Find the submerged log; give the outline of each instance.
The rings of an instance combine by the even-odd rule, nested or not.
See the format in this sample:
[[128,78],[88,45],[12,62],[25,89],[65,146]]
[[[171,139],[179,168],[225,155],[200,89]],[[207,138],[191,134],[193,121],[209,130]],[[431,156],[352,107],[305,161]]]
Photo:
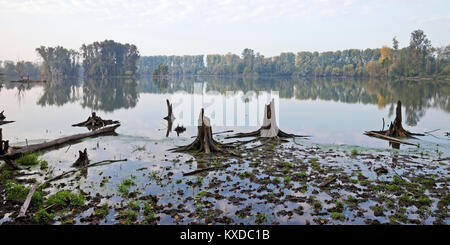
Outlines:
[[226,168],[226,167],[230,166],[230,164],[226,164],[221,166],[217,166],[202,168],[189,172],[185,173],[183,173],[183,176],[188,176],[203,172],[207,171],[214,170],[222,168]]
[[183,126],[179,126],[179,125],[173,130],[176,131],[178,137],[181,133],[182,133],[186,131],[186,128]]
[[219,142],[215,141],[212,135],[212,129],[210,123],[210,119],[204,115],[204,109],[202,108],[199,116],[198,123],[198,131],[196,139],[192,143],[188,145],[175,148],[170,150],[177,152],[181,152],[185,151],[196,150],[209,154],[213,152],[220,153],[227,153],[238,156],[234,153],[225,149],[222,149]]
[[115,133],[115,129],[121,125],[119,124],[107,127],[92,131],[91,132],[78,134],[61,138],[47,142],[27,146],[19,147],[10,147],[5,154],[0,155],[0,159],[9,160],[15,159],[21,156],[34,152],[44,150],[50,148],[60,146],[72,142],[80,140],[84,138],[98,136],[100,135],[113,134]]
[[263,124],[261,128],[255,131],[247,133],[239,133],[233,136],[226,137],[227,139],[234,138],[251,137],[272,138],[277,139],[275,140],[280,141],[280,137],[286,138],[301,137],[308,137],[310,136],[298,135],[286,133],[279,129],[276,120],[275,113],[274,100],[273,98],[269,105],[268,103],[265,107]]
[[9,82],[16,83],[45,83],[48,81],[44,80],[34,80],[30,79],[26,78],[28,79],[13,80]]
[[73,165],[74,166],[78,167],[81,166],[85,166],[89,164],[88,153],[87,154],[87,150],[85,147],[84,151],[79,151],[79,156],[78,158]]
[[109,125],[113,124],[117,124],[121,122],[117,121],[109,120],[103,120],[101,117],[97,116],[95,112],[92,112],[92,114],[86,121],[71,125],[74,127],[87,127],[90,129],[95,129]]

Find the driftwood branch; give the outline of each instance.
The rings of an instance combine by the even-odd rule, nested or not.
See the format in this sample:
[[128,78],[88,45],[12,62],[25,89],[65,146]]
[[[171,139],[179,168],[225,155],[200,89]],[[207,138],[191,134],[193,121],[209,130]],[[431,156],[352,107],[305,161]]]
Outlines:
[[198,169],[190,172],[184,173],[183,172],[183,176],[188,176],[196,174],[201,172],[214,170],[227,167],[231,165],[229,164],[224,164],[226,165],[218,166],[210,167]]
[[318,186],[320,187],[325,187],[337,179],[336,175],[335,177],[334,175],[333,177],[323,183]]
[[40,185],[37,181],[32,187],[29,192],[27,196],[25,201],[21,207],[18,215],[17,218],[25,217],[25,215],[31,201],[33,195]]

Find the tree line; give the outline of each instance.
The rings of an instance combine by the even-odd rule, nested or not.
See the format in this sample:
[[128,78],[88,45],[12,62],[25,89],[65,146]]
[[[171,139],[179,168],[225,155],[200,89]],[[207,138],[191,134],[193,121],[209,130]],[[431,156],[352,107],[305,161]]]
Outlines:
[[67,49],[61,46],[53,47],[40,47],[35,50],[42,59],[41,64],[22,61],[16,62],[8,61],[0,62],[0,74],[11,75],[17,75],[21,77],[41,75],[43,78],[52,80],[75,76],[81,73],[87,78],[103,79],[110,77],[145,75],[224,75],[253,76],[257,75],[270,76],[315,77],[395,78],[406,77],[450,76],[450,45],[440,48],[432,47],[431,42],[422,30],[416,30],[411,33],[409,45],[403,48],[399,48],[399,44],[395,36],[392,41],[392,47],[384,46],[374,49],[351,49],[339,51],[317,52],[302,51],[297,53],[285,52],[273,57],[267,57],[247,48],[239,55],[228,53],[224,55],[220,54],[198,55],[170,56],[145,56],[141,57],[136,46],[132,44],[123,44],[110,40],[88,44],[83,44],[79,50]]
[[341,51],[315,52],[302,51],[297,53],[285,52],[273,57],[266,57],[248,48],[244,49],[241,56],[230,53],[224,55],[218,54],[202,55],[188,56],[142,56],[138,62],[138,70],[140,74],[150,74],[159,69],[159,64],[167,65],[169,75],[264,75],[304,77],[370,77],[374,78],[387,77],[411,77],[437,75],[450,76],[450,45],[440,48],[431,47],[431,43],[422,30],[416,30],[411,33],[409,46],[399,49],[397,38],[393,38],[392,47],[383,46],[375,49],[350,49]]
[[122,44],[109,39],[102,42],[96,42],[87,45],[83,44],[79,51],[72,49],[67,49],[61,46],[51,47],[41,46],[35,49],[42,61],[40,64],[22,61],[17,62],[9,61],[0,62],[0,74],[23,77],[28,76],[40,76],[49,80],[59,80],[71,77],[78,76],[80,72],[83,73],[85,78],[99,78],[103,79],[107,77],[122,76],[132,76],[137,75],[137,61],[139,58],[139,53],[137,47],[131,44]]

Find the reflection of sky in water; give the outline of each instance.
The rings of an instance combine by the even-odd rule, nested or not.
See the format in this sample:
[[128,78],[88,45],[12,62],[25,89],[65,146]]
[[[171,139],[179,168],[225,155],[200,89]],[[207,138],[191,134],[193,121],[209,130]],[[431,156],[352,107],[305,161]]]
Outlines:
[[[122,95],[116,92],[130,93],[137,92],[133,89],[112,89],[113,93],[99,94],[95,99],[104,103],[119,103],[126,98],[124,103],[137,104],[126,109],[117,104],[106,107],[116,109],[106,112],[99,110],[99,115],[105,119],[121,120],[122,126],[116,131],[123,135],[147,137],[153,139],[165,139],[167,121],[161,119],[168,114],[165,99],[169,99],[174,106],[175,121],[172,126],[182,125],[187,127],[187,132],[180,136],[184,139],[196,134],[196,128],[191,126],[197,124],[198,113],[203,104],[206,115],[210,117],[215,131],[230,129],[237,131],[246,131],[256,129],[263,119],[264,104],[274,97],[277,109],[276,115],[280,128],[286,132],[312,136],[311,142],[327,144],[341,144],[387,148],[389,144],[382,140],[371,138],[361,134],[367,130],[381,130],[383,117],[387,125],[396,116],[389,113],[390,103],[380,106],[374,103],[346,103],[333,100],[285,98],[286,91],[280,91],[279,95],[268,90],[255,93],[250,90],[243,92],[238,89],[230,87],[220,93],[213,90],[218,84],[199,83],[195,82],[187,92],[179,90],[177,92],[168,94],[140,92],[137,96],[126,94]],[[88,103],[82,102],[85,95],[94,96],[84,89],[77,89],[76,98],[61,105],[51,105],[41,106],[36,102],[49,93],[39,86],[35,86],[19,94],[17,88],[1,89],[0,94],[0,104],[8,119],[17,122],[3,126],[4,137],[12,142],[20,142],[55,138],[85,131],[85,129],[71,127],[72,124],[85,120],[91,113]],[[442,105],[438,107],[429,106],[420,108],[422,115],[416,126],[408,126],[406,108],[402,108],[405,129],[415,132],[422,132],[441,129],[434,133],[438,138],[431,136],[421,137],[420,144],[425,147],[436,148],[436,144],[440,144],[439,149],[448,153],[449,144],[443,133],[450,130],[450,113],[443,110]],[[180,140],[174,133],[169,136],[176,141]],[[299,89],[292,91],[297,94],[304,92]],[[428,98],[432,105],[435,98]],[[131,101],[134,97],[136,102]]]

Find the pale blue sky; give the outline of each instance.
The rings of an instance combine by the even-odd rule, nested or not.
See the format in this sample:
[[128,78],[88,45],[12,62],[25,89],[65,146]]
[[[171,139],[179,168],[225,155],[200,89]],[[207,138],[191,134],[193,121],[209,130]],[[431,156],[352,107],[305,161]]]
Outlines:
[[446,0],[364,0],[231,0],[186,0],[180,1],[162,0],[140,1],[98,0],[94,1],[76,0],[0,0],[0,60],[38,60],[34,49],[40,45],[51,46],[61,45],[67,48],[77,49],[84,43],[108,39],[136,44],[142,55],[224,54],[228,52],[240,54],[244,48],[251,48],[266,56],[273,56],[283,52],[342,50],[352,48],[374,48],[392,44],[392,37],[397,36],[401,47],[407,46],[412,30],[422,29],[432,42],[432,46],[442,46],[450,44],[450,1]]

